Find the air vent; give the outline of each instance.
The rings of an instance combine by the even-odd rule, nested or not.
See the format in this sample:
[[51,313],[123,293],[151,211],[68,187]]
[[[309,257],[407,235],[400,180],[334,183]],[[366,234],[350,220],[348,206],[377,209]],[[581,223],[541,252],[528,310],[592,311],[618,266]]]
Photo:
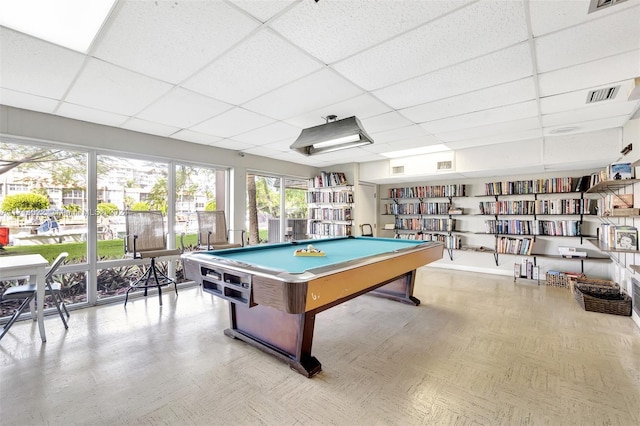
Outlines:
[[404,174],[405,172],[405,170],[404,166],[393,166],[391,170],[391,174],[394,175]]
[[611,6],[627,1],[625,0],[591,0],[589,5],[588,12],[588,13],[592,13],[603,9]]
[[586,101],[587,104],[608,100],[614,99],[620,87],[620,86],[605,88],[602,89],[591,91],[588,94]]
[[437,162],[437,171],[449,171],[453,169],[453,162],[450,160],[446,161],[441,161]]

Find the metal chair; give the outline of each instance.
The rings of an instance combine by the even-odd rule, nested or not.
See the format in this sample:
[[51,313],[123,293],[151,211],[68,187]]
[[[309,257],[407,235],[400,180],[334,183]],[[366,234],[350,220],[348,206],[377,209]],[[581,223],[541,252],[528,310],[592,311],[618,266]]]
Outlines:
[[[36,284],[26,284],[9,287],[1,296],[1,302],[21,300],[23,301],[14,312],[8,322],[4,325],[0,339],[7,333],[9,329],[17,320],[28,305],[31,305],[31,311],[32,317],[35,321],[35,309],[32,303],[36,296]],[[67,318],[71,317],[61,295],[61,287],[59,283],[54,282],[53,277],[58,268],[68,256],[68,252],[63,252],[59,254],[50,267],[45,277],[45,295],[51,296],[53,300],[59,315],[64,325],[65,329],[68,329],[68,325],[62,310],[64,310]]]
[[212,250],[221,249],[242,247],[244,242],[244,230],[242,230],[241,243],[229,243],[228,231],[226,227],[226,219],[224,211],[197,211],[198,231],[198,247],[203,250]]
[[178,249],[167,249],[163,215],[161,211],[125,211],[125,223],[126,235],[124,240],[125,248],[125,254],[130,255],[136,259],[152,259],[145,273],[137,280],[131,283],[126,292],[124,305],[126,306],[130,292],[139,289],[144,289],[144,295],[147,296],[149,288],[157,288],[161,307],[162,299],[161,287],[173,284],[177,295],[177,285],[175,281],[163,273],[157,266],[156,259],[162,256],[177,256],[182,252]]
[[373,232],[371,224],[362,224],[361,226],[360,224],[361,232],[361,236],[368,237],[374,237]]

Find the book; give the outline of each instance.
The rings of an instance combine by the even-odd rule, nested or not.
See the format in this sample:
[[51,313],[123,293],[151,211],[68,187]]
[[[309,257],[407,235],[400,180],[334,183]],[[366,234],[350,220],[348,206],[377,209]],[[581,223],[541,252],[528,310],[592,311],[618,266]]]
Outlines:
[[618,180],[633,179],[633,169],[631,163],[625,162],[627,163],[612,163],[609,167],[610,171],[609,176],[611,180]]
[[587,256],[587,252],[585,251],[580,251],[578,250],[574,247],[558,247],[559,252],[562,257],[565,258],[586,258]]
[[614,239],[615,249],[624,250],[638,250],[638,233],[637,228],[629,226],[616,226],[614,230]]

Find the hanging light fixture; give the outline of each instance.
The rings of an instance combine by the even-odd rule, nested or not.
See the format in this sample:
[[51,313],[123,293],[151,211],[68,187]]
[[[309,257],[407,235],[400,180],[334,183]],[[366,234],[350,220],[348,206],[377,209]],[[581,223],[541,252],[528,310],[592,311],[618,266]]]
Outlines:
[[330,115],[326,117],[326,123],[321,125],[303,129],[296,141],[289,148],[308,156],[371,144],[373,140],[364,130],[358,118],[354,116],[345,119],[337,120],[337,115]]

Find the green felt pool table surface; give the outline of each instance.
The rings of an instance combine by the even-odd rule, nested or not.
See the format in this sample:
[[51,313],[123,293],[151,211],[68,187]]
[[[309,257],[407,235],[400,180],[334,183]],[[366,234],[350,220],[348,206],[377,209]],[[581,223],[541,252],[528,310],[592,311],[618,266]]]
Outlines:
[[[339,237],[330,239],[314,240],[308,240],[291,243],[281,243],[232,249],[210,251],[201,253],[263,268],[284,271],[293,274],[298,274],[313,269],[326,267],[345,262],[413,247],[426,242],[418,240],[408,240],[368,237]],[[311,243],[315,249],[325,251],[325,256],[295,256],[294,252],[298,249],[305,248]]]

